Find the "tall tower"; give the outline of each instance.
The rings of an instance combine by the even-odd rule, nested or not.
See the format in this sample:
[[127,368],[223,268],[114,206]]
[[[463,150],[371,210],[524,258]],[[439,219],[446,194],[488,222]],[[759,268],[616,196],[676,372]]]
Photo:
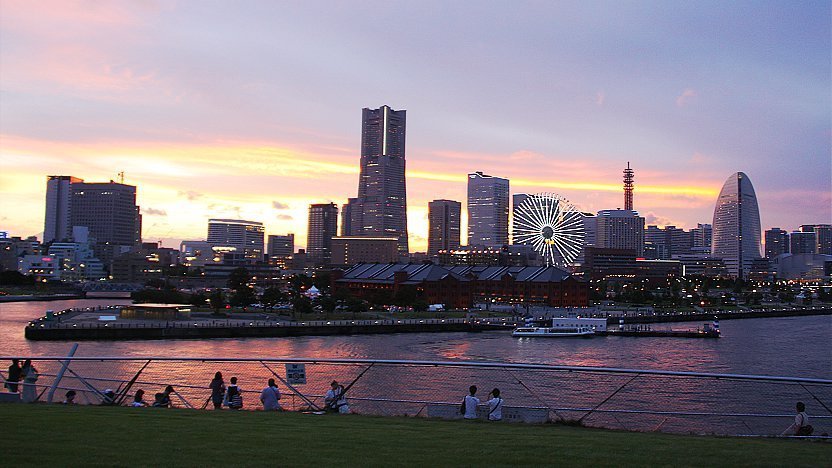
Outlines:
[[397,237],[399,254],[408,254],[407,212],[405,168],[406,110],[396,111],[385,105],[378,109],[363,108],[362,113],[362,131],[360,173],[357,199],[350,199],[346,213],[349,217],[349,231],[341,234],[356,236],[372,236]]
[[429,217],[428,255],[432,256],[437,255],[440,250],[458,250],[460,246],[460,231],[461,203],[456,201],[440,199],[429,202]]
[[468,173],[468,188],[467,192],[468,214],[468,247],[494,247],[498,248],[508,244],[509,199],[509,180],[503,178],[487,175],[482,172]]
[[307,244],[307,254],[309,259],[317,265],[327,265],[331,262],[332,244],[332,238],[337,235],[337,228],[338,208],[336,204],[332,203],[326,204],[314,204],[310,205],[309,210]]
[[716,202],[713,220],[712,256],[722,258],[730,274],[739,277],[746,277],[751,268],[752,261],[761,257],[761,228],[759,210],[755,192],[750,180],[746,174],[739,172],[731,175],[724,184]]
[[46,200],[45,219],[43,241],[44,243],[69,239],[72,233],[71,214],[71,185],[77,183],[83,182],[84,180],[70,176],[48,176],[47,181]]
[[624,186],[624,210],[633,210],[633,205],[634,171],[630,168],[630,164],[631,163],[627,162],[627,168],[623,171],[624,177],[623,176]]

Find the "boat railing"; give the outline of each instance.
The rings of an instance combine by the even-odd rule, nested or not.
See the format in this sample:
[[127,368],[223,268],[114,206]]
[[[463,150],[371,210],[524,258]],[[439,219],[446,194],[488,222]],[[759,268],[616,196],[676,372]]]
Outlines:
[[[276,379],[283,395],[281,403],[286,410],[315,410],[324,408],[324,394],[334,379],[344,384],[352,412],[363,414],[429,416],[436,405],[455,405],[471,384],[479,386],[482,399],[493,388],[499,388],[508,405],[522,412],[543,412],[549,421],[625,430],[732,435],[777,435],[792,422],[796,401],[804,401],[817,435],[831,432],[832,423],[832,380],[821,378],[694,372],[690,371],[489,362],[256,357],[213,357],[1,356],[0,361],[31,359],[40,374],[36,382],[20,382],[18,389],[24,397],[45,403],[60,403],[68,390],[75,390],[80,404],[101,404],[108,401],[104,389],[113,389],[118,404],[129,404],[138,388],[144,390],[149,400],[170,384],[175,390],[173,405],[189,408],[211,408],[209,383],[217,371],[221,372],[226,383],[236,376],[243,391],[245,409],[260,409],[258,395],[270,377]],[[0,382],[7,384],[7,372],[0,372]]]

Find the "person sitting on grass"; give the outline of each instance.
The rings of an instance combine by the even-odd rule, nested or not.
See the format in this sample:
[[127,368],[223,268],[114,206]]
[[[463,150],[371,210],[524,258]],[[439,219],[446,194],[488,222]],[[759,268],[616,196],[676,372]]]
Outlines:
[[805,404],[802,402],[796,402],[796,408],[797,412],[793,424],[788,427],[781,435],[808,436],[812,434],[814,428],[809,423],[809,418],[805,411]]
[[478,419],[476,408],[480,403],[480,401],[475,395],[477,391],[477,387],[473,385],[469,387],[469,395],[466,395],[463,400],[462,411],[464,419]]
[[141,389],[140,389],[138,390],[137,390],[134,396],[134,400],[131,404],[131,407],[144,407],[149,406],[147,402],[143,400],[143,396],[145,392]]
[[331,381],[331,390],[328,390],[325,396],[325,403],[328,410],[342,414],[349,414],[349,407],[345,395],[345,388],[336,381]]
[[488,420],[493,421],[499,421],[502,419],[502,415],[501,411],[503,406],[503,400],[500,396],[500,391],[498,388],[494,388],[491,393],[492,398],[491,398],[485,403],[489,406]]
[[67,405],[76,405],[77,403],[75,402],[76,392],[73,390],[68,390],[65,394],[65,399],[62,403],[62,404]]
[[280,392],[276,384],[274,379],[268,379],[268,385],[261,391],[260,400],[263,405],[263,409],[266,411],[283,411],[279,403],[281,396]]
[[243,401],[240,387],[237,384],[237,378],[233,376],[230,380],[230,384],[227,388],[225,398],[225,405],[230,409],[237,410],[243,408]]

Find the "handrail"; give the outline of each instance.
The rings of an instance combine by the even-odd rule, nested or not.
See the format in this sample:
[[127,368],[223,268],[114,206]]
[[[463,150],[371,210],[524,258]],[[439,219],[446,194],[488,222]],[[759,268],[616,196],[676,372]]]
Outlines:
[[808,378],[799,377],[696,372],[637,369],[606,367],[574,366],[493,362],[467,361],[390,360],[331,358],[277,358],[273,357],[263,358],[190,357],[104,356],[75,356],[69,358],[65,356],[0,356],[0,360],[23,359],[31,359],[35,361],[139,361],[143,360],[201,362],[274,362],[344,364],[378,364],[441,367],[503,368],[514,369],[576,372],[622,374],[636,374],[681,377],[709,378],[731,380],[760,381],[828,385],[832,385],[832,379]]

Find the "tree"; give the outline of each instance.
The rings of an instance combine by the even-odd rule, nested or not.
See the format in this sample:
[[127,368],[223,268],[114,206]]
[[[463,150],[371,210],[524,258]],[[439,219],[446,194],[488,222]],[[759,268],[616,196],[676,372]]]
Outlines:
[[310,314],[314,311],[312,303],[310,299],[305,296],[301,295],[293,300],[293,318],[297,314],[303,315],[304,314]]
[[198,292],[191,295],[189,303],[195,306],[204,306],[208,300],[208,296],[207,296],[202,292]]
[[225,306],[225,302],[223,292],[219,289],[217,289],[210,295],[209,300],[210,304],[213,309],[215,314],[218,314],[220,309],[221,309]]
[[260,301],[266,308],[271,309],[277,304],[286,300],[286,295],[277,287],[269,287],[262,293],[260,297]]
[[137,303],[156,303],[177,304],[181,304],[184,300],[181,294],[175,290],[167,289],[144,289],[142,290],[133,292],[130,297]]
[[0,273],[0,285],[31,285],[35,284],[35,280],[33,276],[27,276],[22,274],[17,271],[13,270],[5,270]]
[[246,268],[240,267],[235,269],[230,273],[228,281],[228,287],[233,290],[236,291],[249,287],[248,283],[251,279],[251,276]]
[[337,305],[337,301],[330,296],[321,296],[318,300],[318,305],[320,305],[322,310],[326,313],[332,313],[335,309]]

